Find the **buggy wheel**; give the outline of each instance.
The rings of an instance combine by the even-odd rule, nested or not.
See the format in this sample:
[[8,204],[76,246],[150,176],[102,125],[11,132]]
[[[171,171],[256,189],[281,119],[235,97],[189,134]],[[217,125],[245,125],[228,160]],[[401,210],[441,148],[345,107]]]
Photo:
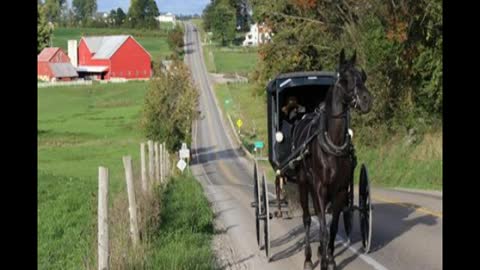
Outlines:
[[373,223],[372,214],[372,208],[371,201],[370,186],[368,176],[368,172],[366,166],[362,164],[360,173],[359,192],[360,223],[363,249],[365,253],[369,253],[371,245],[372,229],[372,221]]
[[255,215],[256,235],[257,239],[257,243],[260,247],[260,197],[259,189],[260,185],[258,177],[258,173],[257,164],[255,160],[254,167],[254,184],[253,182],[254,188],[254,199]]
[[262,214],[264,215],[264,246],[267,259],[269,259],[270,245],[270,217],[269,206],[268,191],[266,178],[264,173],[263,175],[262,180],[263,189],[262,192],[262,202],[263,208],[264,210]]

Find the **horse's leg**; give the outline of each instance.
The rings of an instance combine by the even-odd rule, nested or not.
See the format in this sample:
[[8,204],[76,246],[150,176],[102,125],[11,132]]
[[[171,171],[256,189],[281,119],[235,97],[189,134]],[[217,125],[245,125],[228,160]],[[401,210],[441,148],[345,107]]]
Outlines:
[[[320,204],[317,200],[317,193],[312,185],[311,189],[311,193],[310,193],[313,199],[313,203],[315,211],[315,213],[317,216],[319,215],[321,210],[320,209]],[[321,257],[322,243],[320,242],[318,249],[317,255],[320,259]]]
[[346,202],[346,192],[344,189],[337,194],[336,193],[332,207],[332,220],[330,228],[330,237],[328,246],[328,250],[327,259],[330,267],[331,266],[334,270],[336,266],[334,258],[335,241],[338,230],[338,225],[340,214]]
[[320,227],[319,233],[320,237],[320,248],[319,246],[321,256],[321,260],[320,264],[321,266],[321,270],[327,270],[328,266],[327,250],[328,240],[328,230],[326,224],[326,205],[327,199],[326,201],[327,190],[319,181],[317,191],[317,197],[314,199],[318,201],[320,210],[318,214],[319,223]]
[[306,177],[304,173],[299,174],[300,180],[298,183],[300,200],[301,205],[303,212],[303,222],[306,234],[305,239],[305,256],[304,269],[309,270],[313,269],[313,265],[311,259],[312,254],[311,250],[310,241],[310,232],[311,218],[308,207],[308,191]]

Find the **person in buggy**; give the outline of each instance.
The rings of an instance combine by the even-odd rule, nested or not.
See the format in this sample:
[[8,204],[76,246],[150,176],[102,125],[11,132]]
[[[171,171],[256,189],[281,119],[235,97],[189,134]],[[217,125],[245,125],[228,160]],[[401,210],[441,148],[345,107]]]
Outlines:
[[296,124],[303,116],[306,112],[306,111],[305,107],[299,104],[296,97],[294,96],[289,96],[287,100],[286,104],[282,109],[282,110],[287,118],[287,121],[292,125]]
[[285,104],[281,109],[283,113],[282,118],[280,129],[281,133],[277,135],[276,141],[279,143],[278,148],[280,156],[285,157],[289,155],[291,150],[291,139],[294,127],[302,118],[306,112],[306,108],[299,103],[297,97],[293,96],[289,96]]

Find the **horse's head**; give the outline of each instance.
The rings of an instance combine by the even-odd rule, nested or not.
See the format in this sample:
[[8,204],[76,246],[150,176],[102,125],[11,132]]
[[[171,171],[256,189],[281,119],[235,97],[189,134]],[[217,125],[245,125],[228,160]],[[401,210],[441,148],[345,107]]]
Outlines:
[[367,76],[363,69],[359,70],[355,67],[356,61],[356,50],[353,55],[349,60],[345,58],[345,53],[343,49],[340,54],[339,73],[339,83],[344,90],[344,94],[343,98],[345,103],[349,104],[349,106],[358,109],[362,113],[366,113],[370,111],[372,104],[373,100],[372,96],[366,87],[365,83]]

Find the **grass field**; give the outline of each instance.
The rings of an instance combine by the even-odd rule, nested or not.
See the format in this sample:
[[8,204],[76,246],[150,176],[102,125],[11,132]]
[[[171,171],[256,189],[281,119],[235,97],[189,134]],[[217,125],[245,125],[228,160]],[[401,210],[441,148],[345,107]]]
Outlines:
[[138,125],[141,108],[147,83],[143,82],[131,82],[123,84],[106,84],[87,86],[60,87],[39,89],[38,94],[38,222],[38,269],[80,269],[85,260],[90,260],[95,251],[92,246],[95,235],[98,171],[98,166],[105,166],[109,168],[110,180],[110,197],[124,188],[125,181],[122,160],[122,155],[132,155],[134,162],[139,160],[138,145],[143,138]]
[[231,50],[215,47],[213,50],[214,61],[217,72],[222,73],[240,73],[246,76],[248,73],[254,69],[257,63],[257,53],[256,49],[240,49],[236,48]]
[[166,32],[163,30],[137,30],[125,28],[58,28],[54,30],[53,39],[53,46],[63,48],[67,53],[67,41],[73,39],[79,41],[82,36],[109,35],[132,35],[151,55],[153,61],[158,61],[158,59],[170,55],[171,53],[166,40]]
[[185,175],[174,177],[167,187],[163,196],[161,214],[160,218],[162,222],[151,245],[149,254],[146,265],[148,269],[193,269],[202,270],[215,269],[215,261],[211,245],[211,242],[214,232],[213,220],[214,216],[208,201],[204,195],[201,185],[195,180],[191,174],[187,173]]
[[[214,42],[210,44],[204,44],[203,49],[204,57],[208,71],[215,73],[238,73],[246,77],[255,67],[258,60],[257,48],[246,48],[239,46],[222,47]],[[192,21],[196,26],[200,33],[202,42],[205,42],[205,33],[201,24],[201,20],[197,19]]]
[[248,76],[248,73],[254,70],[258,60],[258,57],[256,48],[246,48],[236,47],[226,48],[220,47],[216,45],[203,45],[203,52],[206,65],[208,72],[217,73],[227,73],[232,74],[237,73],[243,76]]
[[[139,254],[149,255],[138,259],[134,265],[130,259],[124,259],[118,250],[128,250],[128,220],[125,189],[125,182],[122,156],[132,155],[134,175],[139,175],[139,143],[145,140],[139,126],[139,120],[148,82],[131,82],[120,84],[98,84],[87,86],[79,86],[44,88],[38,91],[38,211],[37,227],[38,241],[37,252],[39,269],[83,269],[96,265],[96,221],[98,178],[98,166],[106,166],[109,170],[109,198],[111,222],[123,220],[122,224],[113,224],[110,230],[111,243],[117,247],[111,258],[112,268],[147,265],[149,269],[211,269],[214,262],[213,254],[210,248],[210,240],[213,233],[213,215],[200,185],[188,174],[184,177],[176,177],[168,186],[164,193],[159,194],[161,201],[159,230],[153,234],[146,246],[147,252]],[[142,200],[141,195],[137,200]]]
[[[374,147],[363,145],[354,140],[358,162],[356,180],[358,180],[358,171],[361,163],[365,163],[369,169],[369,176],[375,186],[399,187],[442,190],[442,131],[433,130],[425,134],[421,142],[415,145],[408,145],[404,143],[404,137],[399,135],[393,137],[382,145]],[[267,133],[266,104],[262,97],[255,97],[252,93],[250,84],[226,84],[215,86],[215,92],[224,112],[228,112],[234,121],[239,118],[243,120],[242,133],[241,139],[248,150],[252,150],[254,140],[261,140],[265,142],[264,152],[268,148]],[[267,171],[269,179],[273,179],[273,172],[267,163],[263,161],[262,168]],[[231,100],[228,106],[224,103],[227,99]],[[266,152],[262,155],[266,157]]]

